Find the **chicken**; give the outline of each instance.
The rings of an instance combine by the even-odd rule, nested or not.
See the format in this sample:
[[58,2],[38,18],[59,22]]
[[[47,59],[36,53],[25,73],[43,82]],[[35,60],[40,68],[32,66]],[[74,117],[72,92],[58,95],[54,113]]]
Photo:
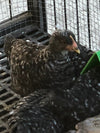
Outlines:
[[39,91],[35,91],[33,94],[29,94],[31,95],[24,98],[17,104],[16,109],[11,111],[10,114],[12,114],[12,117],[8,120],[9,130],[10,133],[62,133],[63,129],[63,125],[52,111],[53,104],[53,100],[55,97],[55,93],[53,91],[49,90],[37,90]]
[[[5,52],[8,58],[11,70],[12,86],[12,88],[14,91],[22,96],[25,96],[29,94],[37,89],[47,89],[45,88],[53,89],[61,86],[63,91],[66,87],[68,88],[72,87],[75,82],[75,80],[79,75],[82,68],[86,63],[90,56],[89,54],[88,56],[89,51],[84,47],[81,45],[79,45],[80,48],[82,53],[80,53],[79,49],[78,50],[78,45],[76,42],[75,36],[71,31],[65,30],[56,30],[51,36],[49,42],[50,43],[46,46],[39,45],[31,43],[32,42],[27,42],[21,39],[15,39],[13,36],[9,35],[5,38],[5,44],[4,46]],[[77,52],[81,54],[79,55],[74,52]]]
[[74,130],[69,130],[69,131],[65,133],[76,133],[76,131]]
[[[26,130],[26,133],[30,132],[31,133],[35,132],[36,133],[42,133],[42,129],[44,129],[44,133],[54,133],[52,132],[59,133],[65,133],[69,130],[74,128],[77,123],[86,119],[86,118],[94,116],[100,113],[100,74],[96,71],[100,71],[99,67],[98,70],[92,70],[89,72],[79,77],[75,83],[74,86],[69,89],[63,90],[60,86],[59,88],[45,89],[41,89],[36,91],[29,96],[26,97],[21,100],[18,104],[14,110],[11,117],[8,122],[9,126],[9,129],[11,129],[11,133],[20,133],[20,129],[22,133]],[[70,131],[71,133],[76,132],[74,131]]]

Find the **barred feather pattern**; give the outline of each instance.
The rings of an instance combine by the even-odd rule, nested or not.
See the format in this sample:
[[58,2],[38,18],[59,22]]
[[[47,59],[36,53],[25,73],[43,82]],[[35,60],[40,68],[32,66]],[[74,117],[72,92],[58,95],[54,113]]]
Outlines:
[[[21,39],[14,39],[14,41],[8,39],[8,43],[10,46],[10,41],[14,44],[11,44],[10,52],[8,57],[10,64],[11,72],[12,84],[12,88],[14,91],[22,96],[25,96],[37,89],[52,89],[58,88],[58,89],[62,88],[62,91],[67,91],[65,90],[71,87],[72,87],[82,68],[86,63],[88,56],[85,49],[84,53],[86,54],[87,58],[85,59],[82,58],[85,56],[81,57],[81,56],[74,53],[68,52],[64,54],[63,55],[64,51],[60,52],[55,52],[50,49],[50,45],[46,46],[34,44],[30,42],[27,42]],[[83,52],[84,47],[82,46],[80,46]],[[7,44],[7,40],[6,38],[6,42],[5,47]]]
[[[19,102],[16,107],[16,109],[11,111],[12,116],[8,121],[9,129],[10,133],[61,133],[63,130],[63,125],[59,120],[54,114],[51,110],[53,110],[47,107],[49,106],[50,108],[50,105],[52,102],[55,96],[54,92],[50,90],[40,90],[35,92],[29,96],[26,97],[19,101]],[[51,106],[52,108],[52,105]]]
[[[74,85],[74,86],[69,89],[62,91],[62,87],[61,89],[56,88],[54,89],[42,89],[38,90],[26,97],[19,101],[19,102],[14,110],[13,109],[12,116],[8,122],[11,133],[21,133],[19,132],[24,133],[26,129],[26,133],[30,132],[31,133],[35,132],[36,133],[60,133],[64,133],[69,130],[74,128],[77,123],[89,117],[99,114],[100,110],[100,88],[98,84],[99,81],[100,83],[100,74],[93,70],[84,75],[79,77]],[[97,72],[100,72],[100,68],[99,71]]]

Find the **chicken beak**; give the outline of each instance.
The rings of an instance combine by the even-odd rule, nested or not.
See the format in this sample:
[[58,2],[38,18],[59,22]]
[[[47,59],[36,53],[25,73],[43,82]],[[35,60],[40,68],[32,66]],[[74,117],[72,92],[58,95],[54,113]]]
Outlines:
[[72,48],[73,46],[73,51],[74,51],[79,54],[80,54],[80,51],[77,45],[77,44],[71,35],[70,36],[71,40],[72,38],[73,43]]
[[80,54],[80,49],[78,47],[73,49],[76,53]]

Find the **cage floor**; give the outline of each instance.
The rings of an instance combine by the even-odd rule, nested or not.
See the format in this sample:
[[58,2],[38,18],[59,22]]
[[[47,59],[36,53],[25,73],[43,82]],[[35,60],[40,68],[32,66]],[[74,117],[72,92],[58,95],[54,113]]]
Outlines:
[[[0,133],[11,133],[8,130],[7,119],[11,117],[11,113],[10,112],[15,104],[16,104],[21,97],[15,93],[10,89],[11,84],[10,69],[8,63],[7,58],[4,52],[3,47],[0,47]],[[18,38],[21,38],[25,40],[32,40],[30,41],[35,42],[39,44],[47,44],[49,40],[49,36],[48,34],[43,32],[39,29],[38,28],[33,26],[34,25],[29,25],[31,26],[28,26],[14,32],[13,33],[14,36]]]

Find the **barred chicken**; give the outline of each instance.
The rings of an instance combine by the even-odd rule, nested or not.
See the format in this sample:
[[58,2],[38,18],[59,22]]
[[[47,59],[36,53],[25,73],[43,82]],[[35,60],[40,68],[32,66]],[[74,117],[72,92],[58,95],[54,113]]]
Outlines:
[[[100,113],[100,76],[99,71],[100,73],[100,68],[98,68],[98,70],[95,69],[81,76],[80,75],[72,88],[64,90],[60,87],[58,88],[46,89],[42,89],[35,91],[31,95],[24,98],[18,104],[14,110],[11,117],[8,122],[9,124],[9,129],[11,129],[11,133],[29,133],[27,132],[34,133],[67,133],[68,130],[73,129],[77,123],[86,119],[86,118],[94,116]],[[74,131],[70,131],[71,133],[76,132]]]
[[[70,88],[74,83],[77,76],[78,78],[81,68],[85,65],[87,60],[89,59],[90,55],[88,55],[89,51],[84,47],[81,45],[79,45],[80,50],[78,49],[78,45],[76,41],[75,36],[71,31],[65,30],[57,30],[51,35],[48,46],[39,45],[29,42],[27,42],[21,39],[15,39],[12,35],[8,35],[6,36],[4,46],[5,52],[8,58],[11,70],[12,85],[12,89],[17,93],[21,95],[21,96],[25,96],[37,89],[43,89],[48,88],[48,89],[60,87],[65,88],[65,87]],[[75,52],[80,53],[80,55],[76,54],[77,53]],[[81,53],[80,52],[81,49]]]

